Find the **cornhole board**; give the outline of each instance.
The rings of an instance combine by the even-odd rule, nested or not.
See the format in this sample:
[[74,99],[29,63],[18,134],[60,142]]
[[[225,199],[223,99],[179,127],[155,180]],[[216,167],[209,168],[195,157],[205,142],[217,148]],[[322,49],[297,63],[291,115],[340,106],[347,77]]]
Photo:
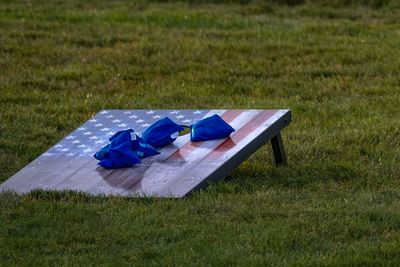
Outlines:
[[[78,191],[94,195],[105,195],[171,197],[183,197],[203,187],[210,182],[224,177],[265,143],[271,140],[274,155],[277,164],[286,164],[280,131],[290,123],[291,119],[290,110],[103,110],[89,120],[2,184],[0,186],[0,191],[14,191],[18,193],[27,193],[35,189],[54,190],[58,191],[69,190]],[[143,159],[141,163],[129,168],[110,170],[98,166],[93,154],[108,143],[108,139],[117,131],[132,128],[139,134],[151,124],[160,118],[169,117],[179,124],[190,125],[203,118],[208,117],[214,114],[218,114],[237,130],[228,138],[202,142],[190,142],[188,134],[178,137],[174,143],[161,149],[159,155],[154,156]]]

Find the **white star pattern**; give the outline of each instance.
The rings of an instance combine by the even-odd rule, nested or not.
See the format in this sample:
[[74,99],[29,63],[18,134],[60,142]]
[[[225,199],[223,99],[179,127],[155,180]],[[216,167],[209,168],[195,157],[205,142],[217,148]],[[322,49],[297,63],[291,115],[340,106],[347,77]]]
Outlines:
[[165,117],[169,117],[177,123],[188,125],[202,118],[205,113],[210,112],[203,110],[137,110],[133,111],[127,110],[102,110],[95,116],[91,118],[84,124],[76,129],[73,134],[68,135],[60,142],[56,144],[46,152],[43,156],[56,157],[92,157],[92,154],[111,142],[107,140],[117,132],[131,127],[140,135],[144,130],[157,120]]

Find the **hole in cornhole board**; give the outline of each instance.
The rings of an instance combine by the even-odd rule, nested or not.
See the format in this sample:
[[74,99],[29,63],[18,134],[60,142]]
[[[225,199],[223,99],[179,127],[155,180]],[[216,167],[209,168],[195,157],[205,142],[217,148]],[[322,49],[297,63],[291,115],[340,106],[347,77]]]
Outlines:
[[[103,110],[37,158],[6,181],[0,185],[0,191],[7,190],[19,193],[27,193],[35,189],[54,190],[58,191],[67,190],[73,190],[95,195],[144,196],[165,197],[183,197],[203,187],[209,182],[222,178],[272,138],[280,137],[279,132],[291,122],[291,114],[289,110],[280,110]],[[190,125],[203,118],[218,114],[237,130],[228,138],[202,142],[190,142],[190,133],[181,134],[174,143],[161,149],[159,155],[154,156],[143,159],[142,163],[129,168],[110,170],[105,169],[97,165],[98,161],[92,155],[107,143],[109,138],[117,131],[132,128],[140,135],[147,127],[159,119],[167,117],[182,125]]]

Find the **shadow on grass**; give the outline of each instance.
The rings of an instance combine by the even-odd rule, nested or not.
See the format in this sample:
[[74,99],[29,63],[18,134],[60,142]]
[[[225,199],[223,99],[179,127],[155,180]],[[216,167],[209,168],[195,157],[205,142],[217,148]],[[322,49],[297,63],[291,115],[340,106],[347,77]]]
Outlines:
[[229,175],[213,189],[221,193],[226,193],[243,192],[250,193],[263,188],[276,186],[290,188],[302,188],[318,182],[326,182],[331,181],[340,183],[348,181],[360,175],[350,164],[344,163],[323,163],[319,164],[295,166],[280,167],[270,166],[266,167],[260,166],[250,166],[252,167],[242,166]]

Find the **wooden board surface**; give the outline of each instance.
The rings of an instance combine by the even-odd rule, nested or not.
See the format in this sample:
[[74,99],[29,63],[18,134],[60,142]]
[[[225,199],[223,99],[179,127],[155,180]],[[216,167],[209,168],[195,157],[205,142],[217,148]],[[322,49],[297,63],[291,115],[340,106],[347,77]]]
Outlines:
[[[100,112],[6,181],[0,185],[0,191],[7,190],[23,193],[27,193],[34,189],[57,190],[74,190],[96,195],[145,196],[168,197],[183,197],[203,187],[210,181],[219,179],[226,175],[290,123],[291,115],[289,110],[105,110]],[[109,138],[117,131],[132,128],[139,134],[151,124],[161,118],[168,117],[179,124],[190,125],[203,118],[217,113],[237,130],[228,138],[203,142],[190,142],[189,134],[181,136],[172,144],[161,149],[161,154],[143,159],[141,163],[129,168],[110,170],[105,169],[97,165],[98,161],[92,155],[107,143]]]

